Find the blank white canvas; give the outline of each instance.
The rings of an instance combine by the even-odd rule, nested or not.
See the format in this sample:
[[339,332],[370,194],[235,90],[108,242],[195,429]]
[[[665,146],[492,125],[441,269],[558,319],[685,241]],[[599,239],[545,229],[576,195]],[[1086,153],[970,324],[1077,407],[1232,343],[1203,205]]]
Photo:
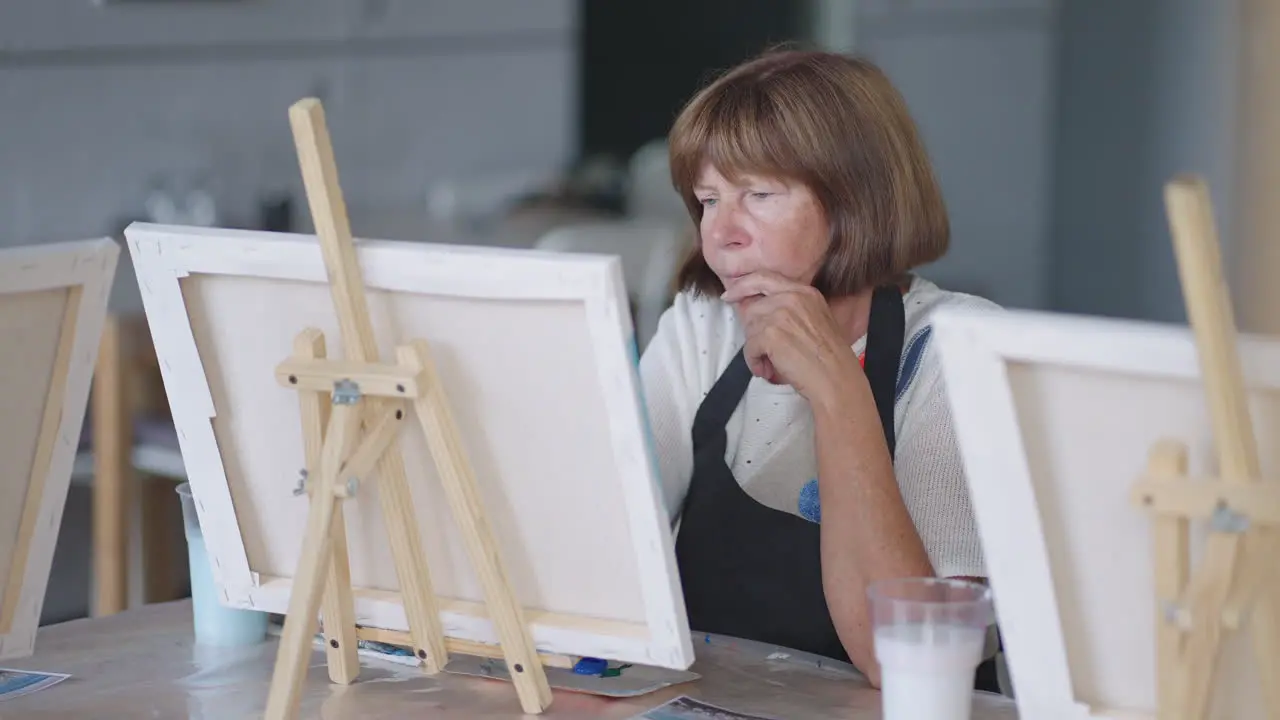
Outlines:
[[[408,242],[356,241],[382,362],[392,362],[395,346],[420,338],[431,346],[513,588],[526,612],[538,650],[685,668],[693,659],[668,519],[662,505],[642,408],[634,343],[620,266],[612,257]],[[304,460],[297,391],[278,385],[273,369],[290,355],[295,335],[310,326],[324,331],[330,358],[340,358],[342,346],[319,245],[314,236],[140,225],[126,231],[216,579],[227,604],[285,612],[308,509],[306,498],[292,495]],[[483,595],[442,492],[420,425],[410,422],[400,438],[420,531],[447,636],[483,642],[498,641],[482,607]],[[397,630],[407,629],[373,477],[345,507],[358,623]]]
[[[4,403],[0,415],[0,610],[10,584],[16,604],[7,633],[0,626],[0,660],[32,654],[67,492],[87,406],[89,391],[120,246],[109,237],[95,240],[49,243],[0,250],[0,396]],[[36,467],[43,442],[47,459],[43,473]],[[63,372],[58,372],[58,355],[67,353]]]
[[[958,439],[960,443],[1020,714],[1028,718],[1153,718],[1155,703],[1155,603],[1151,517],[1129,499],[1133,486],[1146,471],[1149,450],[1159,439],[1170,438],[1187,443],[1192,477],[1215,473],[1210,423],[1193,337],[1186,327],[1025,311],[947,311],[938,313],[933,322]],[[1240,353],[1255,422],[1264,476],[1274,477],[1280,462],[1280,340],[1246,336],[1240,342]],[[1264,717],[1247,626],[1225,641],[1211,717],[1248,720]],[[1206,534],[1192,523],[1192,561],[1197,563]]]

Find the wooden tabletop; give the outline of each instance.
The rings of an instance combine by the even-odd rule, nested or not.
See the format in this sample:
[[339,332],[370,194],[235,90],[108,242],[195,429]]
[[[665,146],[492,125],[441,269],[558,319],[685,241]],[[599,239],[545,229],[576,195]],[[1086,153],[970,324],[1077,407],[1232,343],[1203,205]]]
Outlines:
[[[33,657],[0,663],[7,667],[72,674],[71,678],[44,690],[0,703],[0,718],[176,718],[232,720],[261,717],[276,653],[276,639],[249,648],[219,649],[194,645],[189,600],[148,606],[101,619],[78,620],[40,629]],[[881,718],[880,696],[850,665],[825,661],[820,666],[811,655],[778,652],[777,647],[710,636],[699,638],[694,670],[702,678],[638,697],[617,700],[556,689],[546,718],[631,718],[682,693],[736,711],[785,718]],[[321,650],[314,651],[302,701],[302,718],[397,720],[407,718],[523,718],[513,686],[505,682],[445,673],[430,678],[414,668],[364,658],[360,679],[347,688],[329,683]],[[973,720],[1017,718],[1012,700],[981,693],[974,695]]]

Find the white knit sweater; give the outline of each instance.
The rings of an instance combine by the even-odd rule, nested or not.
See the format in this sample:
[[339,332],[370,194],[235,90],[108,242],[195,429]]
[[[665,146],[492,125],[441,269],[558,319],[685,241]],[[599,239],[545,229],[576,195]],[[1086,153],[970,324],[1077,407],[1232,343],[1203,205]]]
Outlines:
[[[896,454],[895,471],[901,494],[938,575],[985,577],[983,557],[945,394],[937,352],[931,345],[931,311],[942,306],[998,307],[988,301],[974,296],[942,290],[932,283],[916,276],[904,297],[906,333],[895,407]],[[679,293],[663,317],[639,364],[667,510],[676,522],[692,475],[691,427],[699,404],[745,341],[733,309],[719,300]],[[763,504],[821,522],[812,414],[807,402],[789,386],[776,386],[754,377],[744,398],[729,422],[726,462],[747,493]],[[851,348],[861,356],[865,343],[865,335]]]

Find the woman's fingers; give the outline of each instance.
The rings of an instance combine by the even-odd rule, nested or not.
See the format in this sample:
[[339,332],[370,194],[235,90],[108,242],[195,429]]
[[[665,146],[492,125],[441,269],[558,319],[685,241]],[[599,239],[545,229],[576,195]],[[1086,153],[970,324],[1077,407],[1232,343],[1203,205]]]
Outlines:
[[754,375],[773,382],[776,375],[775,367],[769,356],[770,350],[768,328],[778,321],[777,312],[778,299],[774,297],[761,297],[740,307],[741,319],[746,338],[744,350],[748,364]]
[[763,351],[753,349],[749,343],[744,352],[748,366],[753,375],[774,383],[777,383],[777,372],[767,353]]
[[775,384],[791,384],[803,393],[800,387],[811,384],[813,373],[818,371],[813,361],[820,348],[831,344],[827,337],[831,324],[828,307],[824,298],[812,287],[799,284],[778,275],[763,272],[750,274],[733,282],[722,297],[735,306],[746,337],[744,352],[747,363],[753,375]]
[[753,375],[772,382],[775,374],[772,364],[766,355],[761,355],[748,360],[748,365]]
[[805,287],[778,274],[766,271],[761,271],[748,274],[730,281],[721,299],[727,303],[735,303],[752,296],[759,295],[769,296],[784,292],[790,292]]
[[754,375],[775,384],[785,382],[770,353],[780,349],[773,347],[772,343],[777,341],[777,334],[769,330],[770,316],[766,313],[758,314],[747,323],[746,341],[743,350],[748,366]]

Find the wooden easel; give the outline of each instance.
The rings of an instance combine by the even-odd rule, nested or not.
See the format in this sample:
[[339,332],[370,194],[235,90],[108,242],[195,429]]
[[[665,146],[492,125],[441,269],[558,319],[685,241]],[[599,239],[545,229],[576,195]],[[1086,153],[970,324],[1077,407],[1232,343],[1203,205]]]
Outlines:
[[[1218,477],[1193,481],[1187,477],[1187,445],[1170,439],[1156,444],[1149,454],[1147,476],[1135,487],[1134,500],[1153,514],[1155,578],[1158,622],[1156,641],[1158,717],[1162,720],[1199,720],[1206,718],[1223,631],[1237,631],[1250,616],[1255,659],[1269,718],[1280,720],[1280,606],[1280,573],[1275,570],[1280,551],[1280,483],[1263,479],[1238,353],[1236,327],[1223,271],[1209,191],[1199,178],[1177,178],[1166,186],[1166,203],[1189,320],[1195,335],[1219,463]],[[1208,545],[1198,571],[1192,574],[1189,558],[1189,525],[1192,520],[1209,522]]]
[[[445,667],[448,649],[504,657],[524,713],[539,714],[551,704],[551,692],[521,609],[511,588],[482,504],[476,483],[425,341],[415,340],[397,349],[394,364],[381,364],[322,105],[312,97],[293,104],[289,114],[304,183],[327,272],[345,359],[328,360],[322,332],[304,328],[294,341],[294,354],[275,369],[279,382],[299,392],[307,468],[298,494],[309,495],[310,509],[265,711],[267,720],[283,720],[296,716],[321,603],[330,680],[347,685],[358,675],[357,634],[342,504],[376,468],[382,512],[389,537],[413,650],[431,675]],[[501,643],[501,649],[446,641],[421,542],[397,438],[410,412],[417,415],[437,467],[450,508],[461,531]]]

